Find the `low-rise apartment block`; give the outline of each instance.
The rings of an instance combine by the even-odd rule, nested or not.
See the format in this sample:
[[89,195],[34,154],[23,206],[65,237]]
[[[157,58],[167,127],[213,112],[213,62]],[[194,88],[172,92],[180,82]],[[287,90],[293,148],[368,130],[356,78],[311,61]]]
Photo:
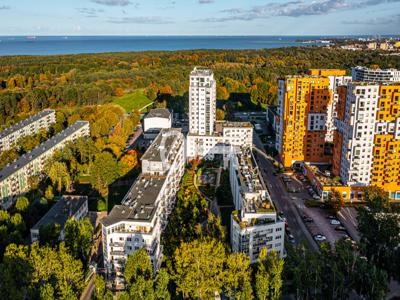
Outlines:
[[39,132],[42,129],[48,130],[52,124],[56,123],[55,110],[44,110],[28,118],[23,120],[12,126],[0,132],[0,151],[5,151],[10,149],[14,147],[19,139],[26,136],[32,135]]
[[109,274],[122,275],[127,257],[130,253],[141,248],[145,248],[151,258],[152,263],[155,270],[159,268],[162,261],[161,233],[167,224],[168,218],[175,204],[176,196],[185,167],[185,139],[179,129],[162,129],[162,130],[142,157],[142,172],[124,198],[121,205],[116,205],[105,219],[101,220],[102,226],[104,263]]
[[48,159],[52,156],[55,151],[64,147],[68,142],[73,141],[80,137],[89,136],[90,132],[89,122],[85,121],[77,121],[76,123],[70,126],[63,131],[44,142],[28,153],[25,154],[15,161],[5,166],[0,172],[0,206],[6,209],[10,207],[18,196],[28,191],[30,187],[29,184],[29,178],[33,176],[40,176]]
[[51,208],[30,230],[32,242],[38,242],[40,239],[40,227],[52,224],[56,224],[60,225],[61,232],[60,233],[59,240],[64,240],[64,228],[65,224],[69,218],[74,218],[78,221],[88,215],[88,196],[68,196],[64,195],[61,199],[56,202]]
[[236,210],[231,214],[231,243],[233,252],[242,252],[248,255],[252,263],[256,262],[260,251],[265,248],[269,251],[273,250],[278,252],[281,257],[284,255],[284,246],[285,224],[278,216],[258,168],[256,161],[250,148],[244,148],[231,152],[229,168],[231,189]]

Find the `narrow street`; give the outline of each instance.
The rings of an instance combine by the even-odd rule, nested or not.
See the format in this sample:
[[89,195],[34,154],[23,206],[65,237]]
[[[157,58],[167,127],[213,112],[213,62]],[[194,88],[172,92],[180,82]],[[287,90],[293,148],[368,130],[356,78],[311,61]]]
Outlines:
[[319,247],[309,232],[302,220],[295,202],[287,191],[279,176],[273,176],[275,169],[270,160],[268,160],[263,148],[261,141],[257,135],[254,135],[255,151],[256,149],[259,166],[263,177],[272,199],[279,212],[282,211],[287,220],[290,229],[295,238],[296,242],[304,241],[315,251],[319,251]]

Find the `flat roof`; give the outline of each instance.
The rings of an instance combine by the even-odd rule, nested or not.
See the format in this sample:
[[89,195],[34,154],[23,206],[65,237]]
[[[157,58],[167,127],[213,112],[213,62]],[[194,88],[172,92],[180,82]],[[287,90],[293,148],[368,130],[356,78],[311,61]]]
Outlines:
[[177,138],[177,134],[181,135],[181,129],[177,128],[169,128],[167,129],[162,129],[153,142],[149,147],[144,154],[141,159],[143,160],[158,161],[163,161],[163,159],[167,159],[171,150],[171,146],[173,145]]
[[45,117],[56,112],[53,110],[44,110],[40,112],[21,121],[12,126],[11,126],[0,132],[0,139],[1,139],[25,127],[39,120],[40,119]]
[[[240,184],[242,193],[247,193],[254,194],[261,193],[256,197],[251,200],[247,199],[244,199],[244,203],[241,204],[245,212],[255,212],[259,209],[264,209],[267,202],[272,208],[273,206],[270,196],[266,187],[265,187],[263,179],[261,175],[257,164],[252,153],[251,149],[246,147],[241,149],[241,152],[237,153],[237,157],[238,165],[236,171]],[[263,193],[265,197],[262,196]]]
[[122,205],[115,205],[108,216],[100,221],[105,227],[122,221],[139,222],[147,222],[151,221],[156,211],[157,206],[156,201],[163,185],[166,179],[166,177],[145,175],[141,174],[132,186],[123,200]]
[[209,69],[200,67],[196,67],[191,71],[190,75],[193,76],[211,76],[213,75],[213,71]]
[[171,116],[171,112],[167,109],[157,108],[159,109],[151,109],[149,113],[147,114],[145,118],[152,118],[156,117],[163,118],[170,118]]
[[63,229],[67,220],[77,212],[88,200],[88,196],[63,196],[60,200],[55,203],[51,208],[32,228],[34,230],[39,230],[41,226],[55,223],[60,225]]
[[88,125],[90,123],[87,121],[78,121],[64,130],[41,144],[29,152],[19,157],[18,159],[11,163],[6,165],[3,169],[0,170],[0,181],[5,179],[27,165],[35,159],[40,156],[47,151],[55,146],[80,129]]

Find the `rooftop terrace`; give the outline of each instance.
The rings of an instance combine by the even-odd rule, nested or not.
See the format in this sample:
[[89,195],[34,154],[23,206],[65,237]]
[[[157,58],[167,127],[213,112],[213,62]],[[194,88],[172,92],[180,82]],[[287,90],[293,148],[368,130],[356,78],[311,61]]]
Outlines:
[[243,208],[246,213],[267,212],[269,210],[273,210],[272,202],[269,194],[265,186],[252,152],[250,148],[244,148],[241,153],[237,154],[238,162],[238,166],[237,171],[238,177],[240,184],[244,202],[242,205]]

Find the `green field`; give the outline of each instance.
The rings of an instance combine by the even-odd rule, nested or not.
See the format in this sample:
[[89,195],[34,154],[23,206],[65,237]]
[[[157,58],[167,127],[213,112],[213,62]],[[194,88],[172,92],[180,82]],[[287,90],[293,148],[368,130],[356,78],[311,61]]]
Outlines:
[[112,102],[120,106],[125,109],[126,112],[130,112],[133,110],[139,110],[141,109],[152,102],[148,97],[143,94],[143,90],[137,90],[116,99]]

